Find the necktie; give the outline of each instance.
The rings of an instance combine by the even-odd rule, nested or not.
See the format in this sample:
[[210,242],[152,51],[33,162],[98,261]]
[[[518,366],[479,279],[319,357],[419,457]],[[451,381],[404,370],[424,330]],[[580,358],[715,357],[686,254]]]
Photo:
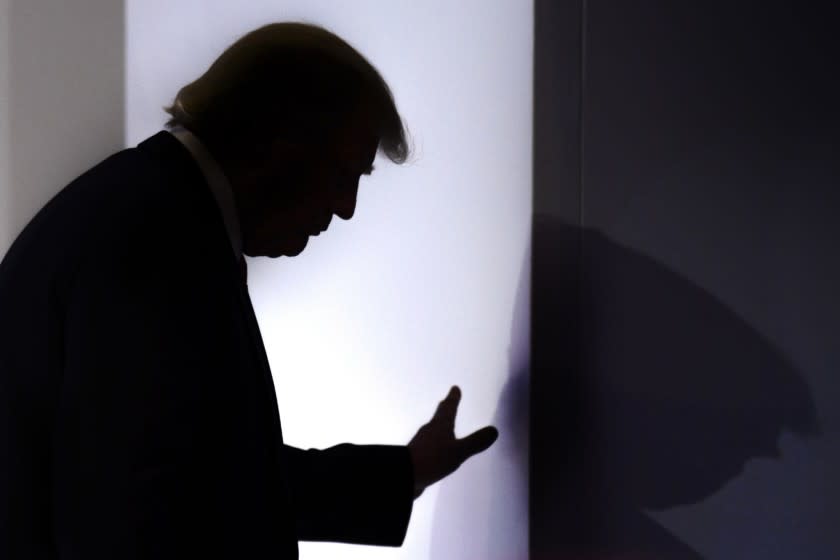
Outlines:
[[247,285],[247,264],[244,255],[239,258],[239,264],[241,280],[243,284]]

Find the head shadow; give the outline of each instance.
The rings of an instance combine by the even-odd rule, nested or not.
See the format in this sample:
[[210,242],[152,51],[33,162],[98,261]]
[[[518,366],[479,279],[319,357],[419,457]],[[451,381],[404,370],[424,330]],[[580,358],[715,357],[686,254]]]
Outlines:
[[[550,495],[533,509],[537,542],[578,553],[646,554],[659,558],[692,558],[698,555],[642,512],[693,504],[711,496],[741,474],[747,461],[758,458],[779,459],[778,438],[785,429],[800,436],[818,435],[819,426],[814,403],[805,379],[779,349],[711,293],[651,258],[615,242],[599,232],[573,227],[546,217],[535,220],[533,302],[533,384],[532,417],[540,420],[535,426],[532,493]],[[557,340],[565,334],[570,341]]]

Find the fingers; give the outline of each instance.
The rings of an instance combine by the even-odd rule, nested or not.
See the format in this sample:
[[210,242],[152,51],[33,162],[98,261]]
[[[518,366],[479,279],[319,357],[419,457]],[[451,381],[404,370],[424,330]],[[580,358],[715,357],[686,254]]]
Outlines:
[[499,434],[497,429],[492,426],[487,426],[458,441],[459,445],[459,450],[462,462],[474,455],[483,452],[495,442]]
[[435,417],[446,422],[454,427],[455,419],[461,396],[460,390],[458,386],[453,386],[448,394],[439,404],[435,413]]

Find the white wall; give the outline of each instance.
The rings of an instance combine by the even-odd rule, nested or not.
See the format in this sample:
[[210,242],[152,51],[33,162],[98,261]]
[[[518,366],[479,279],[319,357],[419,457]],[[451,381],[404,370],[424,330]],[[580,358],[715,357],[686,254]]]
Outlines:
[[[161,107],[171,101],[179,87],[201,74],[220,52],[242,34],[268,22],[293,19],[322,24],[348,40],[376,65],[392,88],[418,148],[413,163],[401,167],[377,160],[375,173],[362,181],[355,218],[349,222],[337,221],[296,259],[250,259],[250,288],[275,379],[285,438],[291,445],[322,448],[339,442],[404,444],[429,417],[451,384],[460,384],[463,394],[456,435],[462,436],[492,421],[499,424],[502,434],[493,451],[472,460],[417,501],[405,545],[400,550],[311,543],[301,545],[301,558],[464,558],[523,557],[527,548],[527,433],[515,431],[525,417],[522,386],[527,380],[528,237],[531,209],[532,4],[513,0],[492,2],[354,2],[308,1],[229,3],[215,0],[127,1],[126,145],[134,145],[161,129],[166,116]],[[503,498],[505,507],[491,511],[490,504]],[[456,511],[457,532],[449,521]]]

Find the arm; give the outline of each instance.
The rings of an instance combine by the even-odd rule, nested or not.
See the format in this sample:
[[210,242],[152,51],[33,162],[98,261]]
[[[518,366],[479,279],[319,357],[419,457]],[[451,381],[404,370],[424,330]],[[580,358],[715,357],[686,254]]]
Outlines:
[[303,450],[284,445],[285,468],[289,470],[286,479],[292,506],[297,518],[297,535],[299,540],[326,541],[388,546],[400,546],[404,540],[413,505],[413,471],[408,447],[403,446],[341,444],[324,450]]
[[485,450],[496,440],[498,433],[495,427],[485,427],[462,439],[454,438],[454,426],[461,390],[454,386],[449,394],[439,405],[432,419],[420,428],[407,446],[357,445],[343,444],[321,451],[312,449],[305,451],[284,445],[288,474],[285,478],[297,517],[297,533],[300,540],[327,541],[400,546],[404,539],[414,499],[420,496],[427,487],[452,473],[468,458]]

